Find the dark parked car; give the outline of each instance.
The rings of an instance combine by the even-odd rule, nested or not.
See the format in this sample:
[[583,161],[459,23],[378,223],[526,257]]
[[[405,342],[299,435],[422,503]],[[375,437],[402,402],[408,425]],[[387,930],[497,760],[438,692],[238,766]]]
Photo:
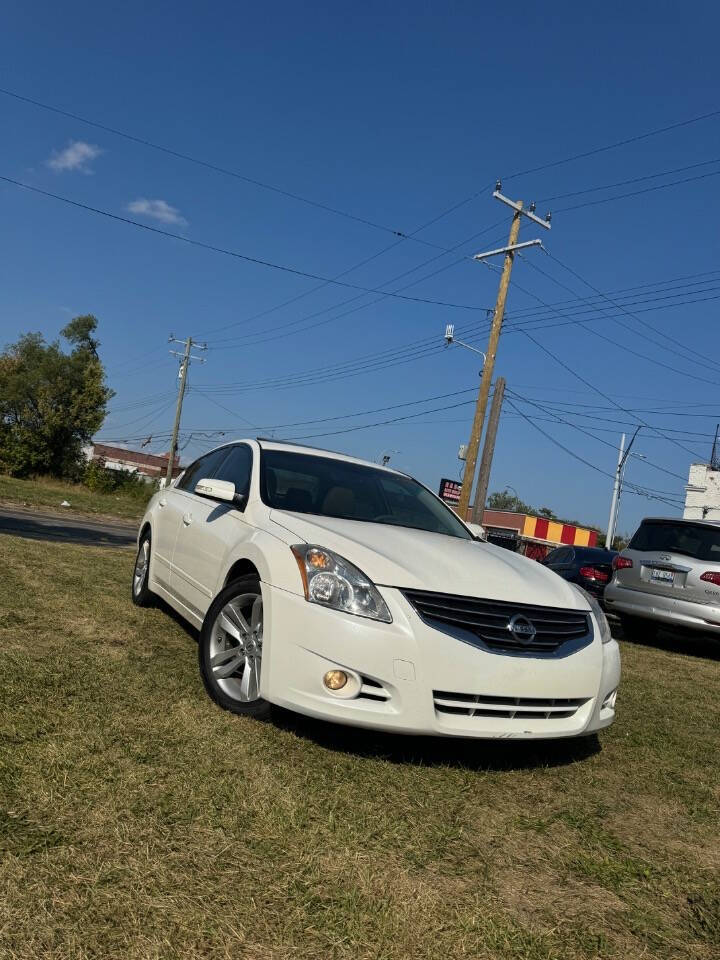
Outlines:
[[567,580],[576,583],[597,598],[602,598],[606,587],[612,576],[612,561],[618,552],[592,547],[584,547],[562,546],[551,551],[541,562],[546,566]]

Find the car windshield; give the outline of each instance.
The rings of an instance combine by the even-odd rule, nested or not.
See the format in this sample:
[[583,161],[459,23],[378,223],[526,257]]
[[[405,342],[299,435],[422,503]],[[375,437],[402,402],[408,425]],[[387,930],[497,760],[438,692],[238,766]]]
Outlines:
[[641,551],[660,551],[685,555],[698,560],[720,562],[720,526],[716,527],[685,522],[659,521],[646,520],[642,524],[630,542],[629,549]]
[[474,538],[454,513],[418,482],[400,474],[333,458],[281,450],[263,450],[261,458],[261,496],[266,505],[276,509],[298,513],[407,527],[469,540]]

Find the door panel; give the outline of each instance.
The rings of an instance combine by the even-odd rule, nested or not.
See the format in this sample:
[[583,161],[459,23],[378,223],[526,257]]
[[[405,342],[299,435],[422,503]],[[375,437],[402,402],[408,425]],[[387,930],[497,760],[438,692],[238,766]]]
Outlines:
[[152,556],[153,565],[152,574],[157,583],[167,590],[172,591],[172,566],[175,544],[181,520],[181,505],[178,501],[178,496],[174,488],[161,491],[157,506],[157,511],[153,527]]
[[[245,538],[251,536],[254,529],[243,520],[242,509],[235,504],[215,501],[198,495],[189,490],[177,491],[183,505],[173,559],[174,590],[183,597],[183,602],[200,616],[204,616],[213,598],[225,564],[225,556]],[[252,464],[252,451],[245,445],[240,444],[223,449],[223,457],[210,464],[213,472],[196,472],[194,482],[204,478],[229,480],[235,484],[237,493],[248,493]]]
[[[212,510],[213,503],[193,494],[196,483],[201,479],[213,477],[216,469],[228,455],[230,447],[222,447],[205,454],[185,469],[175,485],[167,493],[166,511],[173,507],[175,536],[172,542],[171,564],[169,564],[170,579],[169,590],[186,606],[193,611],[205,610],[208,604],[204,602],[204,594],[197,581],[187,554],[187,538],[180,535],[188,532],[194,523],[203,519],[205,507],[209,504]],[[186,554],[177,554],[177,546],[182,541]],[[178,576],[178,555],[183,563],[182,573]]]
[[204,615],[212,599],[225,550],[222,545],[222,534],[218,537],[218,525],[222,522],[227,522],[227,515],[234,509],[232,504],[222,504],[184,491],[178,494],[182,501],[178,532],[173,558],[172,591],[182,598],[184,604],[200,616]]

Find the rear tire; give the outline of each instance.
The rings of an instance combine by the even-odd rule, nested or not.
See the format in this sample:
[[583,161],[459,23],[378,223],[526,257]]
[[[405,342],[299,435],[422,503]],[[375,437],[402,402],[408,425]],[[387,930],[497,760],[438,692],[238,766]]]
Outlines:
[[142,538],[140,542],[133,573],[131,596],[134,604],[141,607],[149,607],[154,604],[155,596],[149,588],[149,579],[151,548],[151,536],[148,531]]
[[263,601],[260,582],[256,576],[245,576],[229,584],[216,597],[208,609],[199,638],[199,667],[206,691],[218,706],[235,714],[249,716],[262,720],[270,716],[271,704],[260,696],[263,637]]
[[620,615],[620,620],[624,639],[633,642],[650,642],[655,639],[660,626],[655,621],[624,615]]

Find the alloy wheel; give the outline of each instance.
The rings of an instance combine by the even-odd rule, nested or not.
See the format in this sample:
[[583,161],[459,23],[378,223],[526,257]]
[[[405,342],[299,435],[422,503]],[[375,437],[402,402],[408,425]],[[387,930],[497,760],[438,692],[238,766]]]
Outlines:
[[139,548],[136,560],[133,577],[133,590],[135,595],[138,596],[142,589],[148,570],[150,550],[150,544],[149,539],[145,538]]
[[220,689],[228,696],[241,703],[250,703],[259,699],[263,636],[263,611],[262,596],[257,593],[245,593],[233,598],[222,607],[213,624],[209,644],[209,663],[213,678]]

